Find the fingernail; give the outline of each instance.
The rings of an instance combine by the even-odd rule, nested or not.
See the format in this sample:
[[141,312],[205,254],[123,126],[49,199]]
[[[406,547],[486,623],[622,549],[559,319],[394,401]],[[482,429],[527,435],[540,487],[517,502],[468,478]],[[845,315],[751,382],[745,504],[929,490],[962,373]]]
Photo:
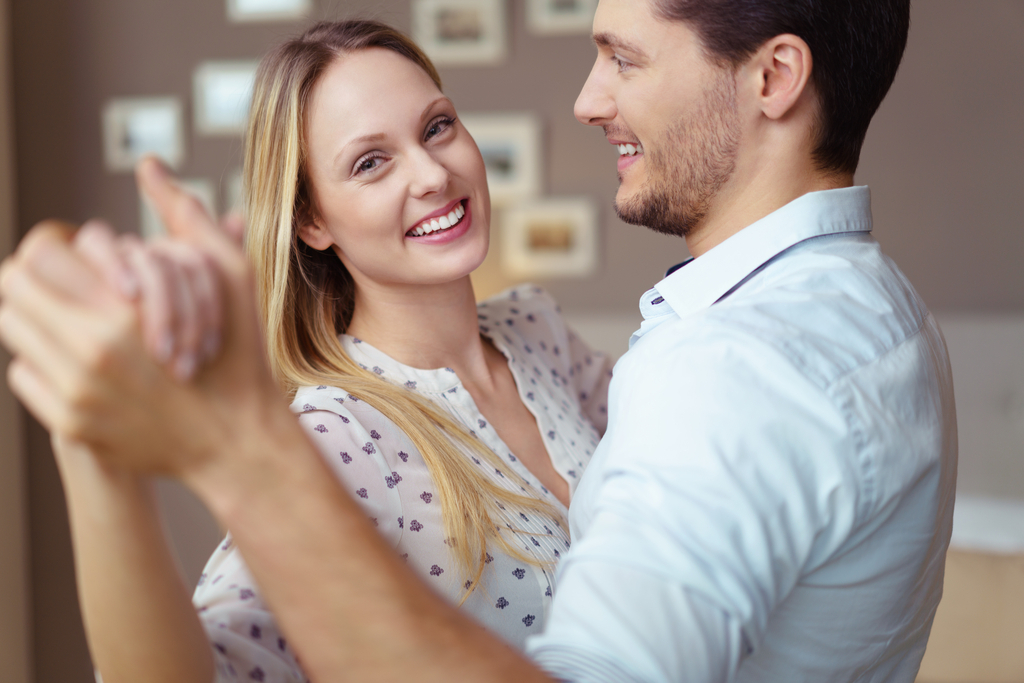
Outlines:
[[158,343],[157,354],[157,358],[158,362],[163,363],[167,362],[170,358],[173,350],[173,336],[168,332],[163,335]]
[[195,357],[191,354],[184,354],[176,360],[174,371],[179,380],[184,381],[190,379],[195,370],[196,364]]
[[220,335],[216,332],[210,332],[205,337],[203,345],[203,357],[206,359],[211,359],[216,356],[218,350],[220,345]]
[[130,300],[134,300],[138,295],[140,290],[140,286],[138,281],[134,274],[129,270],[122,270],[118,278],[118,287],[124,297]]
[[141,159],[144,164],[147,172],[157,179],[164,179],[167,175],[167,170],[165,165],[161,159],[154,155],[150,154]]

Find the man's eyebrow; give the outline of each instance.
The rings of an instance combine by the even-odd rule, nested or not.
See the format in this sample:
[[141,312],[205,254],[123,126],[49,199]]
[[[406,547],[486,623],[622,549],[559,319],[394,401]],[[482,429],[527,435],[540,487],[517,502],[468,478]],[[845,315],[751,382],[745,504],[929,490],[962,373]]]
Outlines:
[[621,50],[629,52],[641,58],[647,58],[645,51],[638,46],[622,39],[608,32],[601,32],[593,35],[592,40],[597,46],[613,50]]

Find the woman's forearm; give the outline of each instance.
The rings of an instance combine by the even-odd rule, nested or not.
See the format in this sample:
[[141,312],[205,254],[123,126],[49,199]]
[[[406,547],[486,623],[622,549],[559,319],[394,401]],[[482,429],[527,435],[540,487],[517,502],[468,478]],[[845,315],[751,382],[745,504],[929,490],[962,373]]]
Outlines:
[[99,464],[86,447],[55,437],[54,448],[66,491],[75,555],[79,597],[93,662],[107,683],[211,683],[214,678],[213,654],[163,533],[150,482],[132,474],[108,469]]

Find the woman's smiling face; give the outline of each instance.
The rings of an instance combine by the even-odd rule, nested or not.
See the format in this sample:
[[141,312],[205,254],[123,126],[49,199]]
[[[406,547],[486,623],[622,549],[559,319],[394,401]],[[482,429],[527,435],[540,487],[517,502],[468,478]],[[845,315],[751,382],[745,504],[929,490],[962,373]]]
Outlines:
[[374,48],[341,55],[322,74],[311,95],[305,126],[307,151],[306,168],[316,215],[298,229],[301,238],[314,249],[332,248],[351,273],[357,286],[424,285],[447,283],[463,278],[482,263],[488,248],[490,207],[484,163],[475,142],[457,119],[454,107],[420,66],[388,49]]

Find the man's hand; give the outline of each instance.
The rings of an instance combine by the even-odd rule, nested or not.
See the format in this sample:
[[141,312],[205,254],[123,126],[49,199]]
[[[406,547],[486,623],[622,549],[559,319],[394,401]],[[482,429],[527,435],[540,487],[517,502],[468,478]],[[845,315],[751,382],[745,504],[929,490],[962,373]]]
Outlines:
[[[167,249],[190,249],[215,266],[224,298],[222,348],[219,359],[187,385],[176,380],[173,369],[186,376],[197,362],[181,359],[166,369],[147,352],[143,329],[157,327],[140,314],[131,296],[152,287],[140,279],[133,283],[119,265],[101,261],[111,251],[96,226],[75,239],[72,227],[49,220],[35,227],[0,269],[0,339],[16,356],[7,373],[12,389],[36,417],[51,430],[88,444],[109,464],[137,470],[183,476],[188,468],[224,449],[242,414],[257,422],[265,411],[284,408],[267,367],[257,317],[252,281],[245,259],[233,238],[225,234],[195,199],[177,187],[155,159],[140,164],[139,183],[155,204],[176,243]],[[204,342],[193,326],[181,348],[201,349]],[[158,359],[163,352],[159,334],[149,342]]]
[[186,381],[193,376],[198,366],[214,358],[219,350],[223,311],[220,277],[214,260],[200,249],[164,238],[145,243],[133,234],[117,236],[107,224],[94,220],[86,223],[75,234],[73,243],[77,252],[86,258],[125,299],[136,302],[147,350],[158,362],[170,366],[179,380]]

